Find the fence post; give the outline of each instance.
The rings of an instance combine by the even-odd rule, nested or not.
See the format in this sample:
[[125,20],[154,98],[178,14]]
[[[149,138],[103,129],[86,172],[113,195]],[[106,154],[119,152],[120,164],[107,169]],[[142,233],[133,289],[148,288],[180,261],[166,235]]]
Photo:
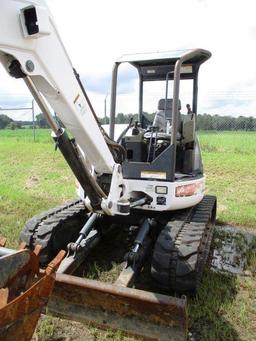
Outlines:
[[32,114],[33,126],[33,140],[35,143],[35,119],[34,104],[34,98],[32,101],[32,108],[31,106],[32,110]]

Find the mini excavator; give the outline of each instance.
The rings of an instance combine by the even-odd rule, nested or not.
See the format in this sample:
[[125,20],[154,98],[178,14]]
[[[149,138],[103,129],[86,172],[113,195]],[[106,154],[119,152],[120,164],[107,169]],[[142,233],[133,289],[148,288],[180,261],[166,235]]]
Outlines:
[[[123,330],[128,333],[154,340],[186,340],[187,331],[186,300],[181,294],[195,292],[199,285],[209,255],[216,213],[216,198],[205,194],[205,181],[199,143],[196,130],[198,92],[198,74],[201,65],[210,58],[211,52],[201,49],[184,50],[143,54],[125,55],[115,62],[112,75],[111,102],[109,134],[101,126],[77,71],[73,67],[58,32],[52,16],[43,0],[2,0],[0,15],[1,28],[0,37],[0,61],[9,75],[18,79],[23,79],[49,124],[55,144],[62,154],[79,184],[77,199],[31,218],[21,232],[20,239],[25,250],[31,254],[40,247],[37,257],[40,268],[45,268],[57,256],[59,266],[51,298],[48,307],[53,314],[63,317],[85,321],[91,321],[97,324]],[[79,277],[74,274],[94,248],[104,244],[105,237],[110,234],[114,240],[121,230],[131,228],[136,231],[131,247],[124,257],[124,267],[114,285]],[[136,70],[138,77],[138,120],[129,123],[116,140],[115,123],[119,68],[121,64],[127,64]],[[144,111],[145,99],[145,85],[151,82],[162,84],[163,94],[155,100],[157,105],[153,123],[149,120]],[[134,279],[140,275],[146,261],[150,263],[150,274],[156,293],[133,288]],[[181,114],[180,85],[189,80],[192,85],[192,103],[186,105],[186,112]],[[0,247],[0,267],[6,257],[17,256],[16,252]],[[61,249],[67,253],[63,260],[59,262]],[[59,120],[54,119],[53,112],[57,114]],[[3,287],[8,287],[8,281],[4,281]],[[0,325],[0,331],[9,329]],[[5,297],[6,304],[13,303]]]

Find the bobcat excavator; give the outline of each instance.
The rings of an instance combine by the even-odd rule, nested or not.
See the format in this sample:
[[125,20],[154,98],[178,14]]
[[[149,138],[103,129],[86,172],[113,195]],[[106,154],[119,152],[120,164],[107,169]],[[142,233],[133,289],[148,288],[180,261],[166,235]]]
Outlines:
[[[198,49],[146,54],[125,55],[114,64],[112,79],[110,129],[109,136],[101,126],[77,72],[72,65],[58,32],[52,16],[43,0],[1,0],[0,61],[10,76],[24,80],[51,128],[54,141],[79,183],[78,199],[43,213],[29,220],[20,234],[21,250],[16,252],[5,247],[3,241],[0,250],[0,340],[30,340],[39,315],[46,304],[49,312],[60,317],[81,321],[92,322],[97,325],[121,330],[148,340],[186,340],[188,318],[184,293],[195,292],[200,282],[210,249],[216,209],[216,197],[205,195],[205,180],[196,130],[199,67],[212,55],[207,50]],[[123,229],[132,230],[134,238],[124,257],[123,267],[115,283],[105,283],[80,277],[77,271],[96,248],[104,248],[106,237],[110,235],[113,243]],[[115,141],[115,119],[119,66],[126,62],[137,71],[139,83],[139,94],[138,121],[130,123]],[[165,84],[153,123],[148,120],[144,112],[144,86],[150,82]],[[192,85],[192,108],[188,104],[186,113],[181,115],[180,84],[189,79]],[[134,283],[147,266],[153,283],[152,289],[143,290],[137,289]],[[62,125],[55,120],[53,112],[57,113]],[[173,91],[170,97],[170,86]]]

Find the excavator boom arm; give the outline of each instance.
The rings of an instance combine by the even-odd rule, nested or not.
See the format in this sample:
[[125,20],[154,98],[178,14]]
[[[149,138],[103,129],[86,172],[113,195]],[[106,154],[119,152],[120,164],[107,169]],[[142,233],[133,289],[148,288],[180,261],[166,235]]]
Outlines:
[[[81,149],[90,165],[94,167],[95,171],[99,174],[104,173],[112,174],[113,168],[115,162],[102,134],[97,122],[94,117],[90,106],[75,76],[73,67],[61,40],[51,14],[44,1],[27,1],[23,0],[17,1],[3,0],[1,3],[0,20],[1,24],[0,41],[0,60],[10,75],[17,77],[29,77],[35,87],[47,101],[52,109],[75,138],[77,143]],[[16,67],[11,71],[9,66],[13,66],[14,61],[20,65],[20,69]]]
[[[84,190],[86,196],[85,203],[89,209],[111,215],[129,213],[129,203],[128,198],[124,196],[122,170],[118,160],[122,160],[122,148],[108,138],[99,124],[94,111],[77,73],[73,67],[60,37],[50,12],[44,0],[2,0],[0,15],[1,28],[0,33],[0,61],[10,75],[16,78],[23,78],[25,82],[46,118],[54,133],[54,138],[67,162]],[[98,184],[97,178],[103,174],[110,176],[111,180],[109,193],[105,193]],[[58,125],[53,117],[52,112],[56,113],[66,128],[72,134],[73,140]],[[126,210],[121,209],[120,200],[123,208],[125,200]]]

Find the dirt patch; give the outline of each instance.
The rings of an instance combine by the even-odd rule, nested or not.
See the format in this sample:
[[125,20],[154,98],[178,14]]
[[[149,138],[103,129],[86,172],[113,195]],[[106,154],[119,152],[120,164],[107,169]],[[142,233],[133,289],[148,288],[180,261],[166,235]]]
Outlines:
[[44,315],[40,319],[36,330],[32,339],[32,341],[86,341],[92,341],[96,339],[92,336],[89,331],[87,327],[82,324],[77,322],[69,321]]
[[31,175],[26,182],[25,189],[31,189],[35,187],[39,182],[39,178],[37,176],[33,175]]

